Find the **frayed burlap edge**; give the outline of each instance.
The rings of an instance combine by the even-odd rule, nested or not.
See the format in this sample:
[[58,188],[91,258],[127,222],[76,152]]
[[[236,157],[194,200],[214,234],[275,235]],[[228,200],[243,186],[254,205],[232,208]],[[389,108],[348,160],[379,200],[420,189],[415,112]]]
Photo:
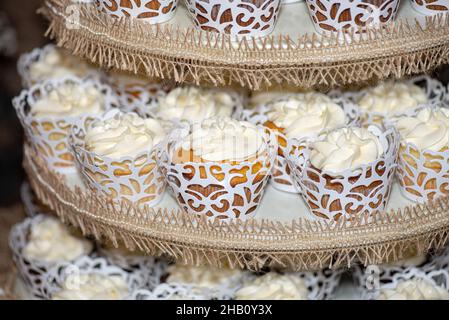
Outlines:
[[25,146],[24,166],[28,174],[29,180],[39,199],[54,210],[65,221],[80,227],[84,234],[91,235],[98,239],[107,238],[114,243],[122,242],[131,249],[136,247],[150,255],[165,255],[189,264],[207,264],[219,267],[225,265],[258,271],[266,266],[294,270],[310,270],[332,267],[349,266],[357,261],[366,264],[376,264],[402,258],[405,252],[421,253],[442,248],[447,244],[449,225],[449,198],[440,199],[434,203],[424,206],[419,205],[387,213],[378,214],[372,223],[364,224],[365,217],[361,217],[350,226],[344,221],[337,223],[312,222],[305,219],[298,219],[288,223],[265,220],[252,220],[244,222],[227,223],[211,222],[185,213],[180,210],[171,211],[167,210],[140,209],[123,205],[119,210],[113,206],[112,201],[81,189],[71,190],[66,186],[64,177],[47,169],[44,164],[29,147]]
[[104,13],[100,13],[92,6],[81,5],[76,12],[66,9],[72,0],[47,0],[40,12],[51,21],[46,35],[56,39],[58,45],[70,49],[75,54],[88,59],[104,67],[126,70],[152,77],[171,79],[180,82],[206,83],[217,85],[236,83],[254,90],[278,83],[284,83],[305,88],[326,88],[390,77],[400,78],[409,75],[427,72],[442,64],[449,63],[449,15],[440,15],[426,18],[425,28],[416,21],[403,21],[378,29],[367,30],[368,39],[359,40],[352,36],[343,45],[339,35],[324,40],[314,35],[305,35],[299,39],[292,39],[287,36],[270,36],[256,40],[241,39],[236,46],[229,37],[210,32],[199,31],[193,28],[181,29],[172,24],[150,25],[129,19],[116,19]]

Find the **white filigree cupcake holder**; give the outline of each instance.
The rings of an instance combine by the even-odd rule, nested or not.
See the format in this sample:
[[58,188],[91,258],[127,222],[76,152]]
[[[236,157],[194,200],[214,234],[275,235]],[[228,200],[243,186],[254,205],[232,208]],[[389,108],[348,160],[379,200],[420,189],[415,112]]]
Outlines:
[[363,28],[376,26],[379,27],[383,24],[393,21],[396,17],[400,1],[398,0],[357,0],[349,1],[327,0],[306,0],[310,16],[318,33],[327,34],[340,31],[349,32],[352,30],[363,31]]
[[158,167],[156,159],[158,146],[155,146],[151,149],[141,152],[134,157],[124,156],[118,159],[114,159],[91,152],[86,149],[85,139],[86,133],[92,125],[94,121],[105,121],[121,114],[118,110],[112,110],[96,117],[86,117],[74,123],[69,140],[70,145],[74,155],[78,169],[89,188],[107,197],[113,198],[117,202],[125,202],[139,206],[155,206],[161,200],[165,190],[166,184],[164,179]]
[[104,276],[115,277],[120,277],[127,284],[129,293],[122,300],[130,299],[131,293],[146,286],[147,282],[143,274],[129,273],[116,266],[109,264],[107,260],[100,258],[83,257],[73,262],[63,262],[55,265],[45,273],[43,281],[44,293],[44,299],[49,300],[64,287],[67,277],[72,276],[73,283],[69,285],[75,289],[77,285],[76,280],[76,275],[97,274]]
[[[389,118],[409,113],[427,106],[439,104],[445,100],[448,96],[447,90],[441,82],[427,75],[420,75],[406,80],[406,83],[417,85],[423,89],[428,99],[427,103],[418,105],[410,110],[389,115],[388,116]],[[385,119],[386,115],[382,113],[372,111],[368,111],[361,108],[359,110],[363,126],[373,124],[380,125],[383,120]],[[357,105],[357,103],[367,92],[368,88],[360,90],[343,92],[336,90],[331,93],[332,96],[343,96]]]
[[[396,161],[399,144],[399,136],[396,130],[392,128],[385,131],[376,126],[369,126],[368,130],[378,137],[384,149],[383,155],[375,161],[361,166],[354,170],[348,169],[336,175],[313,167],[310,162],[310,140],[305,150],[300,152],[302,156],[296,153],[289,153],[287,159],[292,171],[292,177],[297,187],[301,188],[303,197],[310,209],[311,218],[327,221],[337,221],[343,217],[349,222],[356,216],[364,223],[371,221],[374,213],[383,211],[388,203],[396,168]],[[323,140],[326,135],[321,135],[317,140]]]
[[[291,152],[294,147],[298,151],[304,149],[305,138],[302,142],[295,139],[288,139],[285,135],[278,131],[274,131],[277,136],[279,149],[273,167],[270,182],[276,190],[292,193],[302,193],[293,182],[291,176],[291,169],[288,165],[285,155]],[[269,120],[267,115],[271,110],[268,104],[262,104],[253,109],[245,109],[241,114],[241,120],[250,122],[261,126]],[[332,100],[336,103],[341,106],[345,113],[347,120],[346,124],[351,126],[359,124],[360,116],[357,106],[345,98],[336,97],[332,97]],[[287,98],[276,99],[271,102],[283,101],[289,99]],[[315,137],[312,136],[307,138],[310,139]]]
[[432,15],[446,13],[449,11],[449,0],[410,0],[414,9],[423,14],[428,15]]
[[196,26],[201,29],[207,31],[212,31],[230,35],[234,37],[261,37],[266,36],[272,32],[276,24],[280,9],[281,0],[257,0],[249,1],[219,0],[185,0],[186,5]]
[[358,266],[354,267],[353,274],[354,281],[357,286],[357,290],[363,300],[374,300],[378,298],[382,290],[395,289],[402,282],[410,280],[421,280],[435,287],[442,287],[449,292],[449,256],[446,249],[446,253],[431,258],[419,265],[402,266],[398,265],[374,265],[366,267]]
[[[48,219],[47,215],[40,214],[28,219],[12,227],[9,237],[9,246],[11,250],[14,263],[22,280],[23,280],[30,294],[36,299],[45,299],[49,294],[47,285],[44,280],[45,274],[52,268],[59,262],[51,262],[28,258],[24,254],[24,250],[28,242],[28,237],[32,227],[39,224],[46,219]],[[87,256],[83,256],[79,258],[86,257]]]
[[266,128],[264,139],[267,149],[265,153],[258,155],[254,161],[245,161],[235,165],[227,163],[215,162],[198,163],[194,162],[178,163],[173,163],[172,159],[182,139],[190,133],[190,125],[185,125],[172,131],[160,151],[158,159],[158,164],[180,207],[188,213],[198,216],[203,216],[210,220],[217,219],[228,221],[233,219],[246,220],[254,216],[263,196],[264,190],[269,179],[277,147],[276,135]]
[[[40,79],[42,78],[35,79],[30,73],[30,69],[33,64],[43,59],[46,55],[55,50],[62,50],[64,49],[59,49],[53,44],[49,44],[41,48],[36,48],[31,51],[20,56],[17,66],[18,72],[22,80],[22,84],[24,88],[28,88],[35,84],[38,84],[51,79]],[[93,68],[89,68],[86,74],[81,77],[87,79],[92,79],[97,80],[101,82],[105,80],[105,74],[97,69]],[[76,77],[76,74],[71,75]]]
[[140,20],[150,24],[156,24],[163,23],[174,17],[178,4],[178,0],[152,0],[130,1],[108,0],[94,0],[97,8],[101,11],[117,18],[131,18]]
[[82,79],[68,76],[64,78],[49,80],[33,86],[27,90],[23,90],[21,94],[13,100],[13,105],[26,134],[28,140],[33,148],[39,156],[43,158],[50,169],[58,171],[75,170],[75,165],[74,158],[70,151],[68,143],[68,138],[71,127],[79,118],[88,115],[82,115],[79,117],[50,117],[36,118],[32,116],[31,112],[35,103],[47,95],[54,89],[64,84],[71,83],[78,85],[83,88],[93,87],[103,94],[104,101],[103,110],[115,109],[119,104],[117,98],[112,92],[110,87],[92,79]]
[[207,288],[203,288],[201,289],[193,285],[172,283],[163,283],[155,287],[154,290],[141,289],[134,292],[131,297],[131,300],[211,300],[211,294]]

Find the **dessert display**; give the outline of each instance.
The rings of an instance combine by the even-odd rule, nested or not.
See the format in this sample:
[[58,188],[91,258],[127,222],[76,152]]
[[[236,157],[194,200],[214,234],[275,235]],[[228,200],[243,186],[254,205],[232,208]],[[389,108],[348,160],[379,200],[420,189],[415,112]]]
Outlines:
[[55,170],[73,170],[75,165],[73,156],[69,149],[68,138],[72,124],[80,118],[86,116],[91,116],[101,113],[118,105],[117,100],[109,87],[100,83],[96,80],[85,80],[79,78],[69,77],[53,80],[49,80],[25,90],[12,101],[28,139],[38,155],[46,161],[49,167]]
[[449,195],[449,190],[448,186],[449,180],[449,109],[436,106],[421,109],[406,115],[390,119],[389,124],[393,126],[399,131],[401,138],[401,143],[399,153],[398,177],[401,184],[404,195],[414,201],[422,203],[436,199],[436,198]]
[[166,134],[164,127],[158,120],[149,118],[144,119],[133,113],[123,113],[113,110],[93,119],[87,118],[74,125],[70,141],[78,165],[83,177],[90,188],[99,192],[111,198],[140,205],[155,205],[160,201],[165,189],[165,182],[156,163],[157,146],[162,142]]

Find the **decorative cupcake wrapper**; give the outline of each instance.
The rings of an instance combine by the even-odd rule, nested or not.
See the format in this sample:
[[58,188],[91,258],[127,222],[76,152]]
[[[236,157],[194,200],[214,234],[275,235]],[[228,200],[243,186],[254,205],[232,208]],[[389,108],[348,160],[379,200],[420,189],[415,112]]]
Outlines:
[[178,0],[152,0],[130,1],[106,0],[95,0],[95,4],[99,10],[103,12],[118,18],[132,18],[141,20],[151,24],[156,24],[163,23],[174,17],[178,4]]
[[87,117],[76,122],[73,126],[69,141],[71,147],[78,167],[85,181],[90,188],[106,196],[121,202],[126,202],[140,206],[154,206],[161,201],[166,185],[166,184],[157,164],[156,158],[157,154],[156,147],[154,147],[150,150],[141,152],[134,157],[126,156],[114,159],[91,152],[86,149],[85,140],[86,133],[89,129],[95,120],[105,121],[120,113],[116,110],[112,110],[102,115],[95,117]]
[[31,259],[24,256],[23,252],[28,242],[28,238],[31,228],[48,218],[48,215],[40,214],[30,218],[28,218],[22,222],[12,227],[9,237],[9,246],[11,250],[14,263],[22,280],[23,280],[30,294],[36,299],[45,299],[48,295],[48,288],[44,280],[46,273],[58,262],[49,262],[35,259]]
[[[407,80],[408,83],[416,85],[423,89],[428,98],[428,103],[419,105],[411,109],[404,112],[400,112],[388,116],[389,118],[402,115],[405,113],[413,112],[424,107],[432,105],[439,104],[444,101],[448,96],[446,89],[443,84],[439,81],[426,75],[420,75]],[[371,124],[381,125],[387,115],[382,113],[364,110],[360,107],[360,111],[362,124],[367,126]],[[363,90],[343,92],[337,91],[332,92],[332,96],[340,96],[340,95],[357,104],[358,101],[366,94],[368,89],[363,89]]]
[[426,15],[433,15],[437,14],[446,13],[449,11],[449,1],[447,0],[410,0],[412,4],[412,7],[419,12]]
[[[298,141],[293,141],[296,139],[290,139],[280,132],[274,132],[277,136],[279,148],[273,167],[270,182],[273,186],[275,188],[281,191],[292,193],[302,193],[293,182],[291,176],[291,170],[285,157],[286,154],[292,151],[292,148],[297,148],[296,151],[305,149],[298,145]],[[254,124],[260,124],[262,125],[269,120],[267,115],[270,110],[269,106],[263,104],[256,107],[254,110],[248,109],[243,110],[241,117],[242,120],[250,122]],[[345,113],[348,120],[347,125],[358,125],[360,116],[357,107],[351,102],[344,98],[334,96],[332,100],[341,106]],[[287,100],[288,98],[277,99],[273,101]]]
[[136,274],[140,278],[145,278],[145,287],[152,289],[159,285],[167,267],[167,263],[162,260],[158,260],[154,257],[150,256],[124,255],[114,251],[106,249],[99,245],[97,251],[98,256],[104,258],[111,264],[120,268],[126,272]]
[[306,0],[310,16],[317,32],[326,34],[334,32],[354,30],[361,31],[366,27],[379,26],[394,20],[398,11],[400,0],[358,0],[348,1],[326,0]]
[[449,291],[449,268],[444,268],[449,262],[447,254],[434,258],[432,258],[418,266],[405,266],[383,265],[374,265],[366,267],[356,266],[353,272],[353,277],[358,291],[363,299],[370,300],[378,298],[381,290],[390,289],[394,289],[402,282],[410,280],[422,280],[436,287],[439,286]]
[[222,0],[185,0],[188,9],[197,27],[203,30],[217,32],[234,36],[261,37],[266,36],[272,32],[277,21],[280,9],[281,0],[258,0],[243,2],[244,1]]
[[163,283],[155,287],[152,291],[144,289],[138,290],[133,293],[130,300],[211,300],[211,294],[207,288],[199,288],[193,285],[182,284],[172,283],[174,284],[167,283]]
[[237,165],[216,162],[200,163],[191,162],[183,163],[172,163],[172,157],[182,138],[189,134],[190,129],[186,127],[174,130],[161,149],[158,159],[158,163],[181,208],[189,213],[211,219],[219,219],[225,221],[233,219],[245,220],[254,216],[262,198],[273,164],[277,147],[275,134],[266,129],[264,140],[268,147],[267,154],[258,156],[256,160],[242,162]]
[[384,131],[375,126],[371,126],[367,129],[377,136],[385,151],[382,157],[371,163],[361,166],[355,170],[348,169],[336,175],[314,168],[310,163],[310,145],[304,150],[305,161],[294,154],[289,154],[287,160],[292,169],[292,177],[298,188],[301,188],[303,197],[310,209],[310,213],[314,219],[329,221],[338,221],[341,217],[350,222],[353,218],[362,219],[364,223],[371,221],[372,215],[376,212],[381,212],[385,209],[388,202],[395,171],[399,142],[399,134],[392,128]]
[[[120,277],[127,283],[129,294],[124,297],[124,300],[129,298],[134,291],[146,286],[146,279],[143,274],[130,273],[126,272],[120,268],[112,265],[102,258],[83,257],[71,263],[65,262],[56,264],[45,273],[43,281],[43,285],[45,294],[44,299],[52,299],[53,295],[60,291],[64,286],[64,284],[68,276],[72,276],[88,274],[99,274],[105,276],[109,276]],[[72,286],[76,287],[76,279],[75,277]]]
[[[17,66],[18,72],[22,80],[22,84],[24,88],[28,88],[34,85],[52,79],[33,78],[30,73],[30,69],[32,65],[40,60],[44,57],[49,53],[53,51],[59,49],[53,44],[49,44],[41,48],[36,48],[31,51],[20,56]],[[104,81],[105,77],[104,73],[91,67],[83,78],[88,79],[92,79],[100,81]]]
[[45,161],[50,169],[55,170],[73,170],[75,167],[74,158],[70,150],[68,143],[68,137],[70,133],[71,126],[79,119],[77,117],[36,118],[32,116],[31,112],[34,105],[38,100],[47,95],[55,88],[65,83],[74,83],[86,88],[92,86],[104,94],[104,109],[107,110],[117,107],[119,103],[109,86],[102,84],[95,80],[85,80],[74,77],[66,77],[58,79],[48,80],[40,84],[34,85],[30,89],[22,91],[21,95],[13,99],[13,105],[24,129],[25,133],[33,148]]

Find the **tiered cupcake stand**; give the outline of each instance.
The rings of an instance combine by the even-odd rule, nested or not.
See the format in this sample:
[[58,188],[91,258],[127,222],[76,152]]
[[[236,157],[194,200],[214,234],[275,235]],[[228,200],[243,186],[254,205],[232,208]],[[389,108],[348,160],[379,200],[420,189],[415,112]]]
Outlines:
[[[417,13],[408,1],[403,1],[396,22],[378,29],[369,29],[362,33],[321,35],[315,32],[304,2],[288,4],[271,35],[257,38],[231,36],[195,29],[184,6],[179,5],[173,19],[160,24],[150,25],[137,20],[119,19],[98,11],[90,4],[78,4],[76,14],[66,8],[74,3],[69,0],[47,0],[40,11],[51,23],[47,34],[59,45],[103,67],[125,70],[147,76],[173,80],[185,83],[221,85],[235,84],[254,90],[277,85],[306,88],[327,89],[351,85],[358,86],[370,81],[402,77],[429,72],[441,65],[449,63],[449,20],[447,14],[428,16]],[[441,198],[423,205],[416,204],[406,199],[395,183],[387,210],[379,213],[372,219],[362,216],[356,219],[324,222],[311,218],[304,202],[300,197],[268,187],[255,218],[245,221],[219,222],[187,214],[181,209],[168,190],[161,202],[154,208],[139,208],[123,203],[119,205],[88,190],[76,173],[58,173],[50,170],[29,145],[24,145],[24,165],[30,184],[40,201],[54,210],[63,221],[80,227],[84,234],[93,236],[98,239],[125,243],[128,248],[138,248],[149,255],[164,256],[189,264],[207,264],[217,267],[224,265],[258,271],[268,267],[292,271],[347,267],[357,264],[369,265],[395,261],[410,252],[421,253],[442,249],[447,245],[449,226],[449,197]]]

